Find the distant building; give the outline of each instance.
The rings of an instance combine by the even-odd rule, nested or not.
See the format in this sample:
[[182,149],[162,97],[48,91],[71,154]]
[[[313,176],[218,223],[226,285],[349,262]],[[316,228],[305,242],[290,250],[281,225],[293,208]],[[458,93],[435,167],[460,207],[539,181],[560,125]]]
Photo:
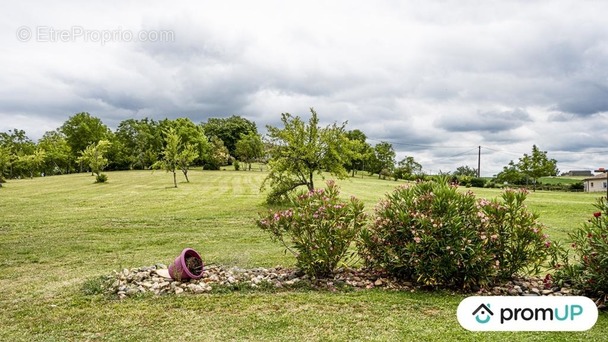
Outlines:
[[583,179],[584,185],[584,191],[587,192],[606,192],[606,189],[608,185],[607,178],[607,173],[604,173],[588,178]]
[[591,170],[570,170],[569,172],[561,174],[563,175],[561,176],[578,176],[589,177],[593,177],[593,172],[592,174]]

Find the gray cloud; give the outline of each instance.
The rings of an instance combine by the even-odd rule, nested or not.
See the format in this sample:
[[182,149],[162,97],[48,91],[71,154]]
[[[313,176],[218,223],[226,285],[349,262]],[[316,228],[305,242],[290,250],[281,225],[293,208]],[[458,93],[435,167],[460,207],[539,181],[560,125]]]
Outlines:
[[[315,107],[324,123],[348,121],[348,129],[361,129],[375,141],[385,140],[393,142],[400,155],[414,155],[429,170],[450,170],[476,159],[466,151],[481,144],[492,148],[485,157],[487,173],[499,171],[507,162],[537,143],[544,149],[559,151],[566,165],[590,165],[599,161],[594,154],[583,154],[607,145],[602,132],[608,123],[608,26],[604,24],[608,5],[600,2],[584,3],[562,0],[549,3],[520,1],[485,2],[469,1],[356,3],[344,1],[295,3],[238,1],[221,3],[185,2],[168,6],[164,2],[128,3],[48,4],[40,1],[9,5],[0,16],[2,52],[0,59],[0,132],[17,127],[25,129],[32,138],[39,138],[45,130],[54,129],[74,113],[88,111],[113,127],[126,118],[148,116],[157,119],[187,116],[197,123],[216,116],[243,115],[260,126],[279,124],[280,113],[286,112],[307,117],[309,107]],[[87,29],[168,30],[174,33],[174,42],[110,42],[104,45],[80,40],[69,42],[18,42],[15,30],[24,25],[29,27],[50,26],[64,30],[76,25]]]

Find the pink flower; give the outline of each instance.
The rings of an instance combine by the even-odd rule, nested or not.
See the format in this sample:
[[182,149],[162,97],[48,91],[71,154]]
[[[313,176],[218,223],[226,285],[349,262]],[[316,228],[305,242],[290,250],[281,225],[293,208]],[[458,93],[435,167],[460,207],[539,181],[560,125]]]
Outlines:
[[420,237],[414,237],[414,241],[417,243],[420,243],[421,239]]

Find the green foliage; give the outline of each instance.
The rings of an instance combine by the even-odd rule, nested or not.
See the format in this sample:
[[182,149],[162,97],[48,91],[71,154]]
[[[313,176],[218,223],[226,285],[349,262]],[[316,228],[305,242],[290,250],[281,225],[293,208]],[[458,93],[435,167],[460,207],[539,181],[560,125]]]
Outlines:
[[86,112],[82,112],[72,116],[60,127],[60,131],[64,134],[68,145],[72,154],[72,160],[76,160],[79,156],[80,153],[93,144],[97,143],[101,140],[108,140],[112,133],[108,127],[98,118],[93,116]]
[[45,152],[45,158],[44,171],[46,175],[62,174],[70,171],[72,160],[72,152],[65,135],[58,130],[46,132],[38,142],[38,147]]
[[469,167],[470,166],[459,166],[452,174],[455,176],[462,176],[477,177],[477,169]]
[[579,228],[569,234],[572,243],[570,250],[562,247],[561,252],[554,264],[556,269],[555,278],[559,283],[569,283],[576,288],[584,290],[589,295],[608,295],[608,201],[603,197],[598,199],[595,205],[598,211],[594,213],[590,219]]
[[134,119],[128,119],[123,121],[119,124],[115,134],[118,143],[121,147],[119,154],[118,164],[126,164],[128,169],[146,169],[157,161],[162,152],[163,144],[163,139],[160,124],[152,119],[145,118],[140,120]]
[[445,178],[434,182],[423,182],[415,185],[399,187],[377,206],[373,224],[362,232],[359,251],[368,266],[384,269],[396,276],[434,286],[468,288],[491,283],[498,279],[508,278],[518,272],[536,271],[548,256],[547,241],[536,215],[529,213],[523,204],[526,197],[526,192],[505,191],[502,196],[502,201],[477,200],[472,192],[462,193],[457,191],[456,187],[447,185]]
[[339,187],[332,181],[328,181],[326,189],[317,189],[301,194],[291,202],[292,208],[283,211],[271,212],[257,221],[257,226],[270,233],[272,238],[279,241],[292,253],[296,256],[298,267],[307,274],[311,276],[322,277],[330,275],[345,257],[351,244],[359,233],[365,219],[362,202],[353,197],[346,203],[339,198]]
[[255,123],[239,116],[234,115],[228,118],[210,118],[206,123],[202,125],[205,134],[209,137],[217,137],[222,141],[228,152],[227,153],[231,156],[238,156],[237,147],[238,140],[241,140],[244,135],[257,135],[257,128]]
[[189,143],[184,144],[182,141],[180,136],[172,126],[165,133],[165,146],[162,155],[162,159],[153,164],[153,168],[162,168],[167,172],[171,172],[173,175],[174,187],[177,188],[176,170],[180,169],[183,173],[188,183],[189,182],[188,173],[189,167],[192,162],[199,155],[195,146]]
[[368,170],[373,174],[377,173],[379,176],[379,178],[385,178],[389,176],[395,168],[395,158],[396,154],[394,150],[392,145],[388,142],[382,141],[374,146],[373,150],[373,154],[369,156],[370,158],[368,161]]
[[107,182],[108,178],[107,174],[101,173],[97,175],[96,176],[96,183],[103,183]]
[[204,168],[208,170],[219,170],[221,166],[225,166],[229,164],[231,158],[229,151],[222,140],[215,136],[211,136],[211,151],[207,156],[205,160]]
[[520,159],[516,165],[512,160],[507,166],[504,167],[502,172],[497,175],[497,180],[500,182],[506,182],[509,184],[527,184],[530,179],[532,183],[535,191],[536,189],[537,180],[541,177],[548,176],[556,176],[559,171],[557,168],[557,161],[554,159],[548,159],[546,151],[542,151],[535,145],[533,145],[531,155],[525,154]]
[[485,187],[487,180],[483,178],[482,178],[475,177],[470,179],[470,183],[472,187],[477,187],[481,188]]
[[246,134],[242,134],[240,138],[237,142],[235,148],[235,152],[237,157],[243,162],[248,164],[248,170],[251,171],[251,163],[257,159],[262,157],[264,150],[264,145],[261,138],[257,133],[253,132],[249,132]]
[[415,161],[414,157],[408,156],[400,161],[397,166],[393,173],[395,180],[400,179],[410,179],[414,176],[418,174],[422,171],[422,165]]
[[234,168],[235,171],[239,171],[240,169],[240,164],[238,160],[235,160],[233,164]]
[[80,152],[80,156],[77,160],[81,163],[88,166],[93,174],[99,175],[104,168],[108,165],[108,160],[105,155],[110,147],[110,142],[106,140],[101,140],[97,143],[93,143]]
[[311,108],[311,117],[307,124],[298,117],[294,117],[288,113],[283,113],[281,120],[285,128],[268,127],[268,136],[272,145],[270,152],[271,158],[269,162],[270,172],[262,184],[262,190],[269,182],[271,189],[266,200],[271,203],[284,200],[291,191],[300,186],[306,186],[310,190],[314,190],[314,175],[325,171],[341,179],[348,175],[344,167],[345,145],[344,124],[339,126],[335,123],[323,128],[319,127],[319,120],[315,111]]

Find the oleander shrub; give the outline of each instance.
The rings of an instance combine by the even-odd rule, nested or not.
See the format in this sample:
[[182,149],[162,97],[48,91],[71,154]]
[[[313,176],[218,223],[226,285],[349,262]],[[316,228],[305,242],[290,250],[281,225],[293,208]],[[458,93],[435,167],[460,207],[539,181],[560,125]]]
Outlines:
[[365,220],[364,204],[353,196],[346,202],[339,197],[339,187],[332,181],[328,181],[326,189],[318,189],[300,194],[291,201],[291,208],[286,210],[272,211],[261,217],[257,222],[258,227],[270,233],[271,237],[284,245],[287,251],[293,253],[296,258],[298,268],[308,275],[316,277],[324,277],[330,275],[341,262],[345,262],[349,247],[358,236]]
[[398,188],[377,205],[371,225],[362,231],[359,252],[367,266],[386,271],[397,277],[435,286],[466,289],[492,283],[500,279],[508,278],[519,272],[535,272],[548,257],[550,243],[542,232],[543,228],[536,216],[528,211],[523,203],[527,192],[509,190],[503,193],[501,200],[477,199],[472,192],[461,192],[441,179],[435,182],[424,182]]
[[590,295],[604,295],[608,294],[608,204],[605,198],[599,198],[595,206],[597,210],[588,221],[569,235],[571,241],[571,245],[569,249],[563,248],[561,255],[554,264],[556,271],[553,276],[559,284],[568,283],[575,287],[584,291]]

